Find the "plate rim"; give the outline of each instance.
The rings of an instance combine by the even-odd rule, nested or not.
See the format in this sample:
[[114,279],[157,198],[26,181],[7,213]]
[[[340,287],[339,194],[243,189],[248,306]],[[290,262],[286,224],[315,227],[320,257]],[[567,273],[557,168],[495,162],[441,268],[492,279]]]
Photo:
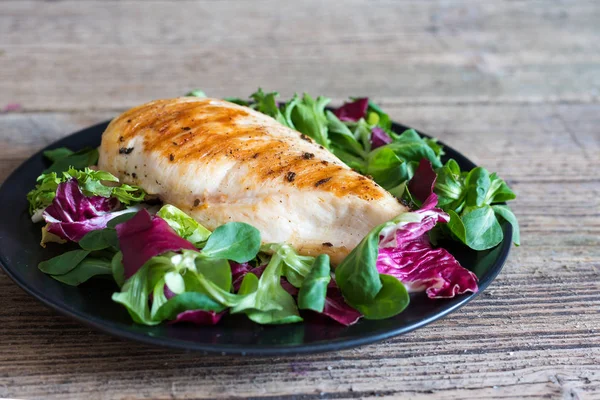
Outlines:
[[[386,327],[360,337],[340,340],[330,340],[326,342],[282,346],[274,345],[259,345],[213,344],[150,336],[146,334],[123,329],[113,322],[63,305],[29,285],[27,281],[18,276],[8,264],[0,249],[0,266],[6,275],[23,290],[38,301],[55,311],[82,324],[120,339],[130,340],[160,347],[199,352],[206,354],[253,356],[290,356],[302,354],[311,354],[338,351],[383,341],[416,330],[445,317],[449,314],[458,310],[481,294],[494,281],[505,265],[512,246],[513,227],[508,223],[503,240],[498,246],[502,246],[489,275],[480,278],[478,292],[461,295],[458,300],[452,299],[454,303],[436,314],[406,326],[390,329]],[[111,121],[107,120],[79,130],[49,144],[25,160],[10,174],[6,177],[0,188],[0,192],[7,190],[8,183],[20,174],[30,161],[43,155],[44,151],[65,145],[71,138],[87,131],[103,130]],[[471,169],[478,166],[461,153],[442,142],[438,142],[446,148],[450,149],[462,157],[464,163]],[[412,128],[396,122],[392,122],[394,130],[401,131]],[[433,137],[415,129],[421,137]]]

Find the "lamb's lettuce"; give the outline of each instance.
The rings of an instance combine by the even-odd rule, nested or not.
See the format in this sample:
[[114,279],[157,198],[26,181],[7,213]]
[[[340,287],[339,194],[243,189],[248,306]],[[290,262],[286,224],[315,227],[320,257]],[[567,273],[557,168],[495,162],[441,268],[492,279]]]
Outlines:
[[323,254],[316,257],[309,273],[305,278],[300,288],[298,295],[298,307],[301,309],[307,309],[322,313],[325,307],[328,285],[331,279],[329,256]]
[[[506,183],[494,173],[490,174],[485,168],[477,167],[468,172],[461,171],[456,161],[450,159],[446,164],[436,170],[437,178],[434,189],[439,198],[439,207],[450,215],[451,219],[448,225],[440,230],[442,234],[449,235],[475,250],[484,250],[494,247],[503,240],[503,232],[498,218],[508,221],[513,226],[513,241],[514,245],[520,245],[520,237],[517,219],[509,208],[498,203],[513,200],[516,196]],[[423,173],[415,177],[416,182],[422,181],[424,176],[432,173],[423,168]]]

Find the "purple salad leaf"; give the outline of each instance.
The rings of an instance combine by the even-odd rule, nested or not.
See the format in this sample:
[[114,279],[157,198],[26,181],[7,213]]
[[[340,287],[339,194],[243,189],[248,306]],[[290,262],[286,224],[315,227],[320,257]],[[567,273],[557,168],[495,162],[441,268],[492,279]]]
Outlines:
[[383,146],[392,142],[392,138],[385,132],[385,130],[378,126],[376,126],[371,129],[371,149],[375,149],[379,147]]
[[83,194],[76,180],[72,179],[58,185],[55,197],[52,202],[44,211],[42,215],[47,224],[46,227],[47,231],[63,239],[69,240],[77,242],[90,231],[106,228],[106,223],[119,214],[116,210],[120,207],[120,202],[115,198],[107,198],[100,196],[94,196],[88,197]]
[[442,248],[433,248],[426,233],[439,222],[448,223],[450,217],[440,209],[434,208],[437,202],[436,194],[431,194],[426,200],[421,209],[413,212],[420,217],[420,221],[401,224],[385,229],[381,232],[377,265],[379,273],[394,276],[403,283],[409,292],[425,291],[429,298],[450,298],[466,292],[478,292],[476,274],[462,267],[459,263],[448,251]]
[[332,279],[328,287],[325,301],[325,305],[322,314],[330,318],[343,325],[348,326],[352,325],[358,321],[362,317],[361,313],[350,306],[346,303],[340,290]]
[[183,322],[187,322],[192,323],[199,326],[216,325],[227,312],[226,310],[220,312],[200,310],[188,310],[182,312],[177,315],[175,319],[169,322],[169,324],[173,324]]
[[408,188],[412,196],[421,202],[425,202],[430,197],[433,192],[437,177],[430,161],[426,159],[421,159],[418,168],[417,168],[413,177],[408,184]]
[[368,98],[362,98],[352,101],[354,102],[347,103],[335,110],[334,113],[341,121],[348,121],[355,122],[366,116],[367,111],[369,103]]
[[116,225],[117,235],[123,256],[123,262],[125,278],[129,278],[137,272],[149,259],[169,251],[178,251],[184,249],[193,250],[197,251],[196,247],[190,242],[180,237],[169,225],[166,221],[159,217],[150,215],[147,210],[143,209],[136,214],[133,218],[123,223]]

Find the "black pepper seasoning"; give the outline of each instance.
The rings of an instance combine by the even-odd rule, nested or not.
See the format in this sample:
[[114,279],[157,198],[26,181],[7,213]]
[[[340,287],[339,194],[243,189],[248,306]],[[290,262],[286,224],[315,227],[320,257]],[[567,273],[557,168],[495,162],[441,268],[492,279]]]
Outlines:
[[291,171],[286,174],[286,180],[289,182],[293,182],[295,180],[296,174],[296,173]]
[[330,176],[329,178],[325,178],[320,180],[316,182],[314,186],[317,187],[327,182],[332,179]]
[[169,157],[170,161],[174,161],[175,157],[173,154],[170,154]]
[[304,154],[303,152],[303,158],[307,160],[314,158],[314,154],[312,153],[305,152]]
[[134,149],[135,148],[131,147],[129,148],[120,148],[119,150],[119,154],[125,154],[127,155],[131,153]]

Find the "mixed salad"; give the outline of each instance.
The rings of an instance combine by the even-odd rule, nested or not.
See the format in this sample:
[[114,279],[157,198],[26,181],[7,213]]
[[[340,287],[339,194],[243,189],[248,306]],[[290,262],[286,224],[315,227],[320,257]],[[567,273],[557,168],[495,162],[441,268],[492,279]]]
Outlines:
[[[65,284],[76,286],[96,276],[105,276],[114,280],[119,288],[111,298],[125,307],[135,322],[153,326],[164,321],[214,325],[227,313],[243,313],[252,321],[262,324],[297,323],[310,313],[318,313],[345,325],[356,323],[360,318],[383,319],[399,314],[409,305],[409,293],[424,291],[430,299],[447,298],[478,290],[476,274],[462,267],[446,249],[436,246],[443,239],[455,240],[476,251],[491,249],[503,240],[502,219],[513,225],[513,242],[519,246],[519,231],[516,217],[504,203],[516,196],[502,179],[480,167],[464,172],[452,158],[442,164],[443,147],[434,139],[423,138],[413,130],[393,132],[390,117],[367,98],[356,98],[334,110],[326,108],[330,100],[324,97],[294,96],[289,102],[277,102],[277,92],[266,93],[259,89],[246,100],[230,98],[226,100],[255,109],[310,137],[356,171],[369,177],[410,207],[410,211],[374,228],[335,269],[326,254],[314,257],[297,254],[287,243],[261,244],[261,233],[248,223],[230,222],[210,231],[172,204],[161,204],[138,187],[122,183],[110,173],[94,169],[98,159],[97,149],[86,149],[75,152],[62,147],[44,153],[53,164],[38,178],[37,186],[27,195],[33,222],[44,222],[41,244],[75,242],[80,247],[38,264],[40,270]],[[189,96],[205,96],[201,91],[192,91]]]

